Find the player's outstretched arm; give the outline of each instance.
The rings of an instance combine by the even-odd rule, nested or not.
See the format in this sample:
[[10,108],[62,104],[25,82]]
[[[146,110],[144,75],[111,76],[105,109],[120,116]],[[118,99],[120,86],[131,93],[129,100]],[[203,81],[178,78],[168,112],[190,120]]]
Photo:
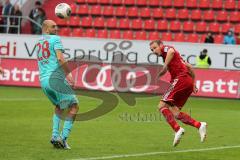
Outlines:
[[67,79],[71,85],[74,85],[74,82],[70,69],[69,69],[67,61],[65,59],[61,50],[56,50],[57,60],[58,58],[59,63],[63,69],[64,72],[67,78]]

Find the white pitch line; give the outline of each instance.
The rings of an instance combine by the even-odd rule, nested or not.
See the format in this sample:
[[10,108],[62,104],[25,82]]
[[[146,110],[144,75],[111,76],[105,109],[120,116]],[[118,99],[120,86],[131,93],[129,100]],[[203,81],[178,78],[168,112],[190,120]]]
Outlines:
[[73,160],[99,160],[114,159],[121,158],[136,157],[140,157],[149,156],[165,154],[183,153],[194,152],[200,152],[216,150],[230,149],[235,148],[240,148],[240,145],[235,145],[237,146],[226,146],[210,148],[194,149],[181,150],[175,151],[156,152],[151,152],[143,153],[133,154],[117,155],[108,156],[96,157],[83,158],[75,159],[70,159]]

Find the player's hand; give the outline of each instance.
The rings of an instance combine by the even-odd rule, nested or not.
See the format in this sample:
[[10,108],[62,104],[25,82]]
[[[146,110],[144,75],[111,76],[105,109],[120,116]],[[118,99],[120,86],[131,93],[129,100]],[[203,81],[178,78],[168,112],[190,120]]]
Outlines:
[[158,74],[156,78],[156,81],[158,81],[162,75],[163,76],[167,71],[167,67],[168,66],[164,65],[161,70]]
[[198,91],[198,89],[196,85],[194,85],[193,92],[194,93],[196,94]]
[[156,82],[160,79],[160,74],[158,73],[155,79],[155,83]]
[[75,83],[71,73],[69,73],[66,78],[67,78],[68,83],[69,83],[73,88]]

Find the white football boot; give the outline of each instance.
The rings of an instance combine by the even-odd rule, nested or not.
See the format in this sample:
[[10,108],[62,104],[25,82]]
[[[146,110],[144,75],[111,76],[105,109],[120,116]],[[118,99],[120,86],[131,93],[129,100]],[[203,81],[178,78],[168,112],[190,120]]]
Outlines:
[[173,146],[176,147],[179,143],[182,136],[183,135],[184,135],[185,130],[184,129],[180,127],[180,129],[176,132],[175,133],[174,141],[173,142]]
[[207,132],[207,123],[205,122],[201,122],[200,121],[201,125],[199,129],[200,139],[201,142],[204,142],[205,138],[206,140]]
[[63,149],[70,150],[71,148],[68,144],[66,140],[62,140],[63,148]]

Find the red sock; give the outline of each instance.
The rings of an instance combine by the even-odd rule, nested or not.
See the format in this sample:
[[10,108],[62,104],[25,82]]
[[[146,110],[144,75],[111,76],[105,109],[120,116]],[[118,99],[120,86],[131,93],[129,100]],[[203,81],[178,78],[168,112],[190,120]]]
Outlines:
[[201,123],[192,118],[187,114],[182,112],[180,112],[176,118],[184,123],[192,126],[198,128],[200,127]]
[[168,123],[172,128],[176,133],[180,128],[180,127],[176,121],[173,114],[172,113],[167,107],[162,107],[161,106],[160,111],[163,115]]

